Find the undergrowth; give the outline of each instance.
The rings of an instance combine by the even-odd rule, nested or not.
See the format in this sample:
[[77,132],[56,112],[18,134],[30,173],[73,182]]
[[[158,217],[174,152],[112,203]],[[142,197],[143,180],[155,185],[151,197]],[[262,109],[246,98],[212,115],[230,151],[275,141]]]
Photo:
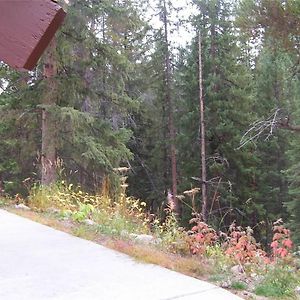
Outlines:
[[263,280],[255,289],[255,294],[268,297],[272,297],[280,299],[287,298],[292,298],[296,299],[295,293],[295,289],[299,283],[299,278],[295,272],[293,268],[287,265],[278,264],[270,267]]
[[149,233],[149,221],[145,209],[145,203],[131,197],[127,197],[123,191],[120,195],[118,201],[114,201],[106,195],[93,195],[83,192],[79,187],[75,187],[71,184],[67,185],[64,181],[59,184],[48,188],[35,187],[32,191],[29,197],[29,205],[35,209],[42,211],[46,211],[50,209],[59,209],[61,218],[69,218],[76,222],[82,222],[88,219],[94,221],[97,225],[99,231],[105,234],[119,236],[126,231],[127,234],[134,233]]

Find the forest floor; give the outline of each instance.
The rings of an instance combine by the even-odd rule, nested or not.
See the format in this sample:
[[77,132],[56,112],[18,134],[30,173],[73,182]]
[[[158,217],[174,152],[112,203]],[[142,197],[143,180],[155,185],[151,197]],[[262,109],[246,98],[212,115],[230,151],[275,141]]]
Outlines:
[[[84,239],[86,239],[126,254],[133,257],[138,261],[159,265],[168,269],[176,271],[195,278],[210,282],[228,290],[244,299],[254,299],[261,300],[270,298],[255,295],[253,291],[252,282],[245,277],[243,273],[233,268],[222,274],[218,274],[213,270],[212,265],[208,260],[200,260],[193,257],[188,257],[159,249],[150,243],[132,241],[125,237],[109,235],[100,233],[96,226],[92,223],[88,224],[80,222],[76,222],[68,218],[62,218],[58,211],[54,209],[47,210],[46,212],[36,211],[30,209],[18,208],[14,205],[6,205],[1,207],[8,211],[34,221],[68,233]],[[297,299],[295,296],[291,298]]]

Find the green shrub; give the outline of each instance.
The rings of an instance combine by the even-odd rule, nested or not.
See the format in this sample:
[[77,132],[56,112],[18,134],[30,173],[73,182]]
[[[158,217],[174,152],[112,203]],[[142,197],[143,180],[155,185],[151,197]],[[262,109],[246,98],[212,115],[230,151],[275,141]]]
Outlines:
[[81,222],[85,220],[86,219],[90,218],[95,210],[94,206],[92,204],[88,204],[78,203],[78,210],[74,211],[71,215],[72,219],[75,221]]
[[190,253],[189,248],[187,232],[181,227],[179,227],[176,217],[173,213],[169,213],[164,223],[160,224],[158,220],[154,220],[152,229],[155,235],[159,238],[161,247],[170,251],[171,252],[181,254],[186,254]]

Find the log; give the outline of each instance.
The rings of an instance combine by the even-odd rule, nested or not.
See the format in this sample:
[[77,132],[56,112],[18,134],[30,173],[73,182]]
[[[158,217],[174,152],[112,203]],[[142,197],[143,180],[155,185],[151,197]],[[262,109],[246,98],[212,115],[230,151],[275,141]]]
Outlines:
[[66,14],[62,8],[55,2],[51,0],[0,0],[0,59],[13,68],[20,70],[32,70],[47,47],[64,20]]

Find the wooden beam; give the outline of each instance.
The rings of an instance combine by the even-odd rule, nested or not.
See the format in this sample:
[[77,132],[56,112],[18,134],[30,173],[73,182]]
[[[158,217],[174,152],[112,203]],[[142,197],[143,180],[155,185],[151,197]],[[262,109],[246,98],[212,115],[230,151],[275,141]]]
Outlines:
[[24,70],[32,70],[47,47],[62,23],[66,14],[62,8],[58,4],[51,0],[0,0],[0,59],[15,69]]

